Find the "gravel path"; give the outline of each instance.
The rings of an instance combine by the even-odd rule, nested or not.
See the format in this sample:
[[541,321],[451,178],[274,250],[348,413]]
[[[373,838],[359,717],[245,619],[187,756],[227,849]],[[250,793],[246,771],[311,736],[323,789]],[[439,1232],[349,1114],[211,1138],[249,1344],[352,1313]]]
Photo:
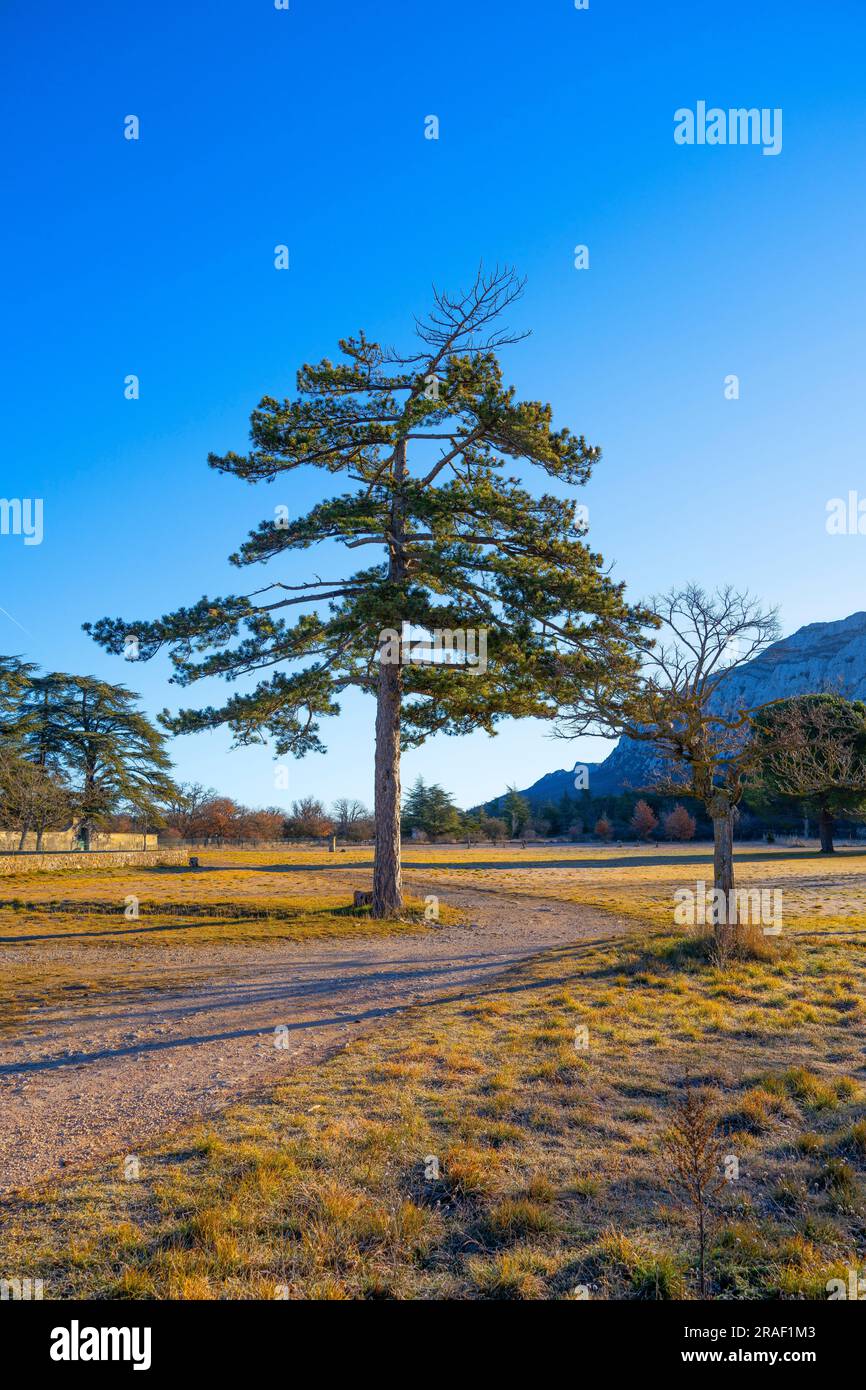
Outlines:
[[[607,913],[539,897],[448,887],[412,874],[406,880],[413,893],[431,891],[468,914],[472,926],[442,928],[416,935],[286,943],[258,947],[138,948],[134,962],[162,970],[165,989],[132,997],[110,993],[90,1001],[86,1012],[76,1011],[75,1002],[34,1012],[32,1030],[0,1041],[0,1192],[12,1190],[109,1152],[130,1153],[151,1138],[182,1123],[215,1112],[251,1088],[277,1080],[292,1066],[314,1062],[407,1006],[472,990],[526,957],[562,943],[612,938],[628,926]],[[75,958],[86,974],[89,948],[78,945]],[[358,887],[360,877],[355,869],[341,886]],[[285,1047],[275,1045],[277,1027]],[[197,983],[183,982],[194,971]],[[105,966],[105,947],[97,957]]]

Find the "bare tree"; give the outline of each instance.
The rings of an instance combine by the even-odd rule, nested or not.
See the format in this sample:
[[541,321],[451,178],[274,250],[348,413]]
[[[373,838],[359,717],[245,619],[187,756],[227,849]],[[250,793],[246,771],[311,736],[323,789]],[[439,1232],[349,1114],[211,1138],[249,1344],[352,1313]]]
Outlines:
[[260,808],[252,808],[240,807],[237,822],[237,838],[242,842],[267,843],[279,841],[282,837],[285,824],[285,812],[278,807]]
[[165,819],[167,826],[178,831],[185,840],[194,840],[201,831],[205,810],[219,798],[215,788],[206,788],[200,783],[182,783],[176,787],[175,791],[166,804]]
[[[691,795],[703,803],[714,826],[714,885],[728,903],[733,886],[733,830],[735,811],[757,756],[750,718],[756,711],[740,704],[729,681],[732,672],[759,654],[781,635],[775,610],[763,611],[756,598],[727,586],[710,593],[693,584],[649,600],[662,636],[641,639],[642,667],[628,682],[599,680],[590,691],[579,695],[563,717],[559,731],[567,736],[593,732],[652,744],[665,758],[671,771],[660,775],[653,790]],[[714,894],[717,927],[721,924],[719,894]]]
[[686,841],[693,839],[696,831],[696,820],[681,804],[677,804],[672,810],[664,815],[662,820],[664,836],[669,840]]
[[35,831],[37,852],[41,851],[45,830],[68,826],[72,817],[72,797],[56,771],[5,751],[0,757],[0,817],[4,823],[20,830],[19,851],[24,851],[28,831]]
[[285,834],[288,839],[316,839],[331,835],[334,828],[333,822],[328,815],[322,802],[315,797],[306,797],[292,802],[290,814],[285,818]]
[[613,838],[613,826],[609,819],[603,815],[597,820],[594,828],[594,832],[596,836],[606,842]]
[[672,1121],[662,1140],[662,1150],[669,1164],[667,1176],[668,1184],[693,1211],[698,1242],[700,1297],[706,1297],[706,1248],[709,1224],[715,1199],[724,1187],[725,1177],[722,1168],[724,1145],[717,1133],[717,1116],[707,1096],[695,1093],[689,1086],[685,1094],[674,1103]]
[[331,813],[335,828],[335,833],[342,838],[349,838],[354,827],[360,822],[369,820],[370,813],[363,803],[355,799],[339,798],[334,802]]

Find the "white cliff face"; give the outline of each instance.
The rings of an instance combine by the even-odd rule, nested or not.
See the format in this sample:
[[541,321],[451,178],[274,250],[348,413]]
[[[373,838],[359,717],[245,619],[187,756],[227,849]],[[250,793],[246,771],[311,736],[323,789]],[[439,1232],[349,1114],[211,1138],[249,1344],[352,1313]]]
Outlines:
[[[810,624],[771,646],[757,658],[732,672],[723,687],[725,701],[749,709],[781,698],[808,693],[837,693],[849,699],[866,699],[866,612],[859,612],[836,622]],[[650,787],[671,770],[651,745],[622,739],[602,763],[589,765],[589,791],[596,796],[611,795],[623,790]],[[557,801],[564,792],[575,797],[573,773],[565,769],[545,775],[524,793],[536,806],[547,800]]]
[[[836,622],[810,624],[776,643],[752,661],[733,671],[720,689],[717,704],[750,709],[781,698],[812,693],[835,693],[849,699],[866,699],[866,612],[859,612]],[[596,794],[609,794],[626,787],[649,787],[662,773],[665,761],[650,747],[623,739],[591,777],[591,790]]]
[[758,657],[733,673],[725,683],[726,699],[733,696],[739,704],[748,707],[789,696],[813,693],[837,693],[849,699],[863,699],[866,695],[866,613],[860,612],[837,622],[811,624],[774,644]]

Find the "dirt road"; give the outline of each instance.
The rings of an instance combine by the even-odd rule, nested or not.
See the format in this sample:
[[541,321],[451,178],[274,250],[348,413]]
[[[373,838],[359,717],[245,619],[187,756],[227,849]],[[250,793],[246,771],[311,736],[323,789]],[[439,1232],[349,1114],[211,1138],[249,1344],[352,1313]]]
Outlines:
[[[14,1189],[107,1152],[132,1153],[149,1138],[219,1109],[253,1087],[278,1080],[290,1067],[318,1061],[353,1036],[367,1031],[407,1006],[473,990],[533,953],[574,940],[608,939],[627,927],[608,914],[547,899],[447,886],[447,901],[465,911],[472,926],[440,928],[415,935],[287,943],[257,947],[138,948],[136,963],[161,969],[161,990],[137,995],[102,993],[83,1010],[74,1003],[34,1010],[25,1030],[0,1042],[0,1192]],[[412,892],[444,891],[412,874]],[[76,959],[86,972],[89,947],[78,946]],[[356,870],[346,882],[358,887]]]

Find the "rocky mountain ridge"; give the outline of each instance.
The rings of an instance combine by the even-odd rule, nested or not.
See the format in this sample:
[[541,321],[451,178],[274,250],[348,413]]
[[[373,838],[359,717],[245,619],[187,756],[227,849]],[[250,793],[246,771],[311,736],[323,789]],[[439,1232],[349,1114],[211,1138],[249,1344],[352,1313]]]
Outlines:
[[[857,612],[846,618],[832,622],[808,624],[770,646],[756,658],[733,671],[723,687],[724,699],[748,708],[793,695],[833,692],[850,699],[866,699],[866,612]],[[628,789],[652,785],[663,762],[651,746],[622,738],[605,760],[597,764],[589,764],[589,791],[595,796],[613,795]],[[576,795],[573,772],[569,768],[547,773],[522,793],[533,806],[559,800],[566,791],[572,796]]]

